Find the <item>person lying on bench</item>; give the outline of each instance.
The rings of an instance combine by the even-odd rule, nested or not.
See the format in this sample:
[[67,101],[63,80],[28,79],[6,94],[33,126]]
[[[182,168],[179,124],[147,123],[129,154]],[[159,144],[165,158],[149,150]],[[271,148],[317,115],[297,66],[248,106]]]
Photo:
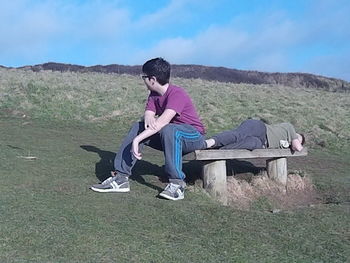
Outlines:
[[206,140],[207,148],[234,149],[247,149],[249,150],[267,148],[272,148],[276,149],[281,148],[290,148],[294,151],[301,151],[305,142],[305,138],[303,134],[296,133],[294,126],[289,123],[282,123],[270,125],[260,120],[249,119],[244,121],[235,129],[222,132]]

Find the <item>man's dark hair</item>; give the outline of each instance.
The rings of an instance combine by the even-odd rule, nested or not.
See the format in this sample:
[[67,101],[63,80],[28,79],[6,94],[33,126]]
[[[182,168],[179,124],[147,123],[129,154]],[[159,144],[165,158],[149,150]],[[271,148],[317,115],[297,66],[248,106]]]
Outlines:
[[304,134],[301,133],[300,136],[301,134],[302,140],[301,144],[304,145],[305,143],[305,138]]
[[170,66],[169,62],[168,62],[162,58],[156,58],[149,60],[143,65],[142,70],[143,73],[150,77],[155,76],[159,84],[164,85],[168,83],[169,83],[170,75]]

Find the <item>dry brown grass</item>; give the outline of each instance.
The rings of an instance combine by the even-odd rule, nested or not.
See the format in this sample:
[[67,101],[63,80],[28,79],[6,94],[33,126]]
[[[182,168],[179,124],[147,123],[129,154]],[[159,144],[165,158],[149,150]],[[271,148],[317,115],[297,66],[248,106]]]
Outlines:
[[271,211],[291,209],[315,204],[320,202],[315,188],[311,181],[308,177],[302,177],[297,174],[289,174],[288,177],[287,185],[285,186],[268,178],[265,171],[257,176],[253,176],[250,182],[242,178],[228,177],[228,204],[236,208],[243,209],[248,209],[256,202],[263,198],[267,199],[269,203]]

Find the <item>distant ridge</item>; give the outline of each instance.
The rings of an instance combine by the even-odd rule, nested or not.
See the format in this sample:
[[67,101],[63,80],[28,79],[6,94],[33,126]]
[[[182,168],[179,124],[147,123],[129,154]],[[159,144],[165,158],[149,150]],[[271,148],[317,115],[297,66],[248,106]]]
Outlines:
[[[330,78],[306,73],[270,73],[255,71],[249,71],[225,68],[226,67],[213,67],[198,65],[172,65],[172,77],[191,78],[197,78],[214,81],[238,83],[261,84],[277,84],[299,88],[310,88],[321,89],[329,91],[337,91],[350,92],[350,83],[346,81],[334,78]],[[141,65],[130,66],[114,64],[108,65],[98,65],[86,67],[79,65],[50,62],[32,66],[19,67],[18,69],[26,69],[36,71],[48,70],[66,72],[66,71],[77,72],[89,72],[112,73],[138,75],[141,71]]]

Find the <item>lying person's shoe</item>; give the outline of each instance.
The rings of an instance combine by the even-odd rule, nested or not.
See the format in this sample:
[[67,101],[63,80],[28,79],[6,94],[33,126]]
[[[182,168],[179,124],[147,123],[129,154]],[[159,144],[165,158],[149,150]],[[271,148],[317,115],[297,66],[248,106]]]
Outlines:
[[184,187],[181,186],[176,184],[170,183],[165,187],[165,189],[158,195],[160,196],[167,199],[172,200],[179,200],[184,199]]
[[115,175],[108,178],[99,184],[95,184],[90,187],[91,190],[98,192],[129,192],[130,190],[128,177],[126,176],[121,176],[117,174],[112,172],[112,176],[114,173]]

